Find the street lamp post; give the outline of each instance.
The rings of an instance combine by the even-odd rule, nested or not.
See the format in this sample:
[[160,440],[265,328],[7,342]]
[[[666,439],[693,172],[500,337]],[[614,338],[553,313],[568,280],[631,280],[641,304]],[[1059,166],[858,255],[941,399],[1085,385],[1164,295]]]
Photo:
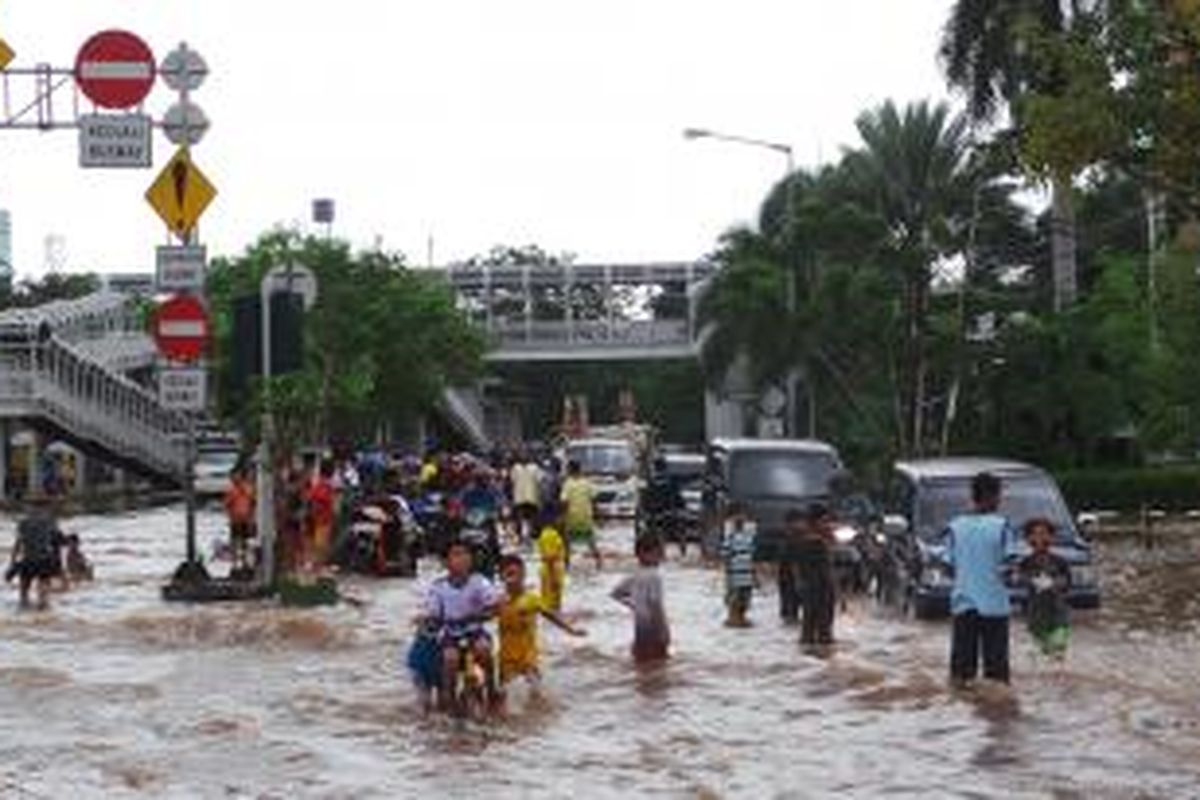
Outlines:
[[[795,170],[793,148],[788,144],[739,135],[723,133],[701,128],[685,128],[682,134],[687,140],[710,139],[766,149],[783,154],[786,159],[784,241],[785,249],[790,252],[791,238],[795,235],[796,213],[793,175]],[[793,368],[788,374],[786,384],[787,406],[786,430],[789,435],[796,436],[796,376]],[[789,263],[788,278],[788,312],[794,315],[797,305],[798,264]],[[808,433],[810,437],[815,435],[816,419],[810,390]]]

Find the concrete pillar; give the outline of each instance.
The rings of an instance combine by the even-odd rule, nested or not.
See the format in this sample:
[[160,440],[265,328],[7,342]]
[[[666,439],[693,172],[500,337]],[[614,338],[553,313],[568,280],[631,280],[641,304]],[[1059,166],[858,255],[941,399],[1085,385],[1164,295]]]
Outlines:
[[3,418],[0,422],[0,501],[8,501],[8,479],[11,457],[11,421]]
[[42,477],[42,463],[43,447],[42,436],[36,431],[31,431],[32,435],[30,441],[27,476],[27,497],[41,496],[43,492]]
[[75,450],[75,484],[72,488],[75,494],[82,496],[86,493],[88,484],[88,459],[82,451]]

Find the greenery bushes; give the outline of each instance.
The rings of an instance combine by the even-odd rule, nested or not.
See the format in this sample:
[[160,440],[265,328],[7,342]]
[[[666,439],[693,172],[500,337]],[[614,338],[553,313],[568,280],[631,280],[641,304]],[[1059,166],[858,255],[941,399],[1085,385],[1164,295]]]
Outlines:
[[1128,469],[1090,469],[1059,472],[1056,477],[1071,508],[1076,511],[1089,510],[1110,510],[1124,512],[1137,512],[1143,507],[1179,512],[1200,507],[1200,464]]

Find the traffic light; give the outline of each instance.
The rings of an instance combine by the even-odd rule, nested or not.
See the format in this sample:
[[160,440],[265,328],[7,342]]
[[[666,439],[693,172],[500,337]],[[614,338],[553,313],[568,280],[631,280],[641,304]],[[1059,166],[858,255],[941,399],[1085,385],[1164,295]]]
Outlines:
[[[277,376],[302,370],[304,365],[303,318],[303,297],[297,293],[279,292],[271,295],[271,374]],[[243,392],[250,377],[262,374],[261,303],[258,294],[235,298],[233,304],[232,380],[234,392]]]

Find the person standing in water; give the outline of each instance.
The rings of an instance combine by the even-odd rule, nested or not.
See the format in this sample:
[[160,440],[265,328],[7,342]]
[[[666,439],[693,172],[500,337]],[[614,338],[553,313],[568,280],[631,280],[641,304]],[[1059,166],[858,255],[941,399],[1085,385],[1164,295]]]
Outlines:
[[42,610],[48,609],[51,580],[61,573],[61,549],[64,545],[64,538],[53,512],[45,498],[33,500],[31,512],[18,523],[16,542],[11,554],[10,565],[6,573],[6,582],[17,577],[19,584],[20,608],[30,608],[30,590],[36,583],[37,593],[37,607]]
[[635,546],[635,551],[639,564],[636,571],[622,580],[613,590],[611,597],[632,611],[634,622],[633,659],[639,663],[650,663],[668,659],[671,636],[663,599],[663,587],[658,568],[663,556],[663,546],[659,539],[651,535],[646,535],[639,538]]
[[1070,566],[1064,559],[1051,551],[1056,527],[1049,519],[1035,518],[1025,523],[1024,532],[1032,552],[1021,561],[1018,568],[1019,580],[1028,592],[1027,623],[1029,631],[1043,653],[1057,661],[1065,658],[1070,632],[1067,593],[1071,584]]
[[998,512],[1002,489],[1000,480],[993,474],[984,472],[976,475],[972,482],[973,511],[958,516],[951,521],[945,534],[945,560],[954,571],[951,604],[953,620],[950,662],[951,682],[957,687],[965,687],[976,679],[982,658],[984,678],[1007,684],[1010,678],[1009,639],[1010,597],[1003,577],[1007,560],[1015,554],[1016,536],[1008,519]]

